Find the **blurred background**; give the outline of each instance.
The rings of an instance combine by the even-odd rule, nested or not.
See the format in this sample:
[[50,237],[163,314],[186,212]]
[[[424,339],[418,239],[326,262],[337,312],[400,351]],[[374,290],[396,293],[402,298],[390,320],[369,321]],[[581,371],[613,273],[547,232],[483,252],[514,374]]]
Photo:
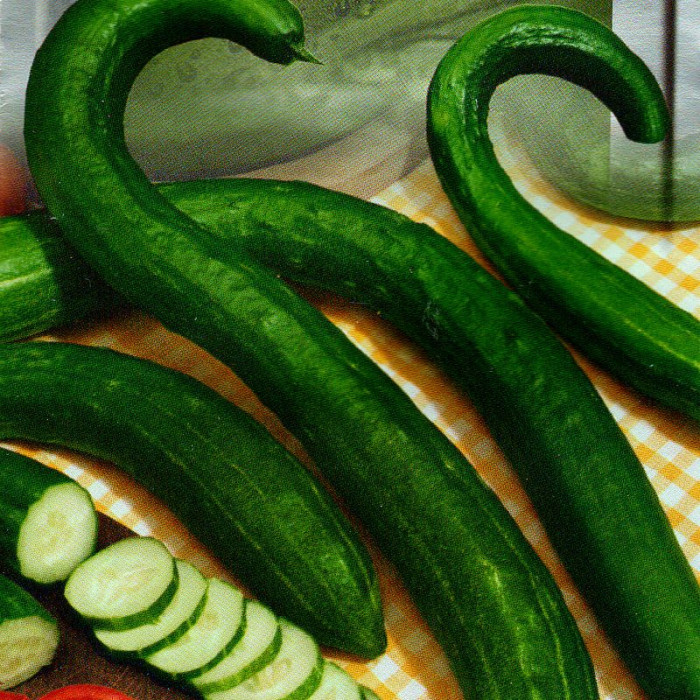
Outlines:
[[[303,179],[368,198],[401,178],[429,156],[423,132],[426,88],[439,60],[453,42],[482,18],[520,2],[503,0],[297,0],[306,23],[308,46],[324,65],[300,64],[285,68],[265,64],[237,46],[223,40],[203,40],[168,49],[148,65],[133,87],[126,116],[126,139],[134,156],[153,180],[248,174]],[[500,88],[491,107],[491,129],[500,150],[514,150],[530,159],[537,174],[579,202],[615,215],[653,221],[700,221],[700,3],[684,0],[556,0],[558,4],[580,9],[612,27],[649,65],[664,88],[674,117],[674,134],[661,146],[628,143],[611,114],[586,92],[560,80],[542,76],[519,76]],[[0,5],[0,141],[23,163],[22,123],[23,97],[32,56],[45,35],[72,0],[1,0]]]

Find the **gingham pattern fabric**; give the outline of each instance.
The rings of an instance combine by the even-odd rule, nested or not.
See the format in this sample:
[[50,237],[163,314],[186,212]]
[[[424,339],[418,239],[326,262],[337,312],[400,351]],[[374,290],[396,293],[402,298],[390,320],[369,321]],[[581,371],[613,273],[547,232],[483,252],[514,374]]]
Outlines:
[[[334,298],[316,294],[308,297],[407,392],[419,408],[453,440],[495,490],[555,576],[580,627],[596,667],[602,697],[606,700],[630,700],[644,697],[600,631],[593,616],[573,586],[549,544],[534,511],[502,455],[471,405],[418,349],[373,314]],[[556,223],[638,277],[683,308],[697,315],[700,303],[700,239],[697,229],[662,231],[632,228],[593,212],[577,208],[554,189],[536,179],[525,155],[510,147],[500,158],[522,193]],[[652,406],[577,355],[640,457],[666,509],[680,543],[699,576],[700,569],[700,431],[689,422]],[[389,644],[386,654],[366,664],[328,650],[326,655],[345,667],[357,680],[374,689],[383,700],[458,700],[461,695],[442,652],[418,614],[391,566],[373,549],[383,589]],[[50,337],[75,342],[105,346],[154,360],[195,376],[253,414],[298,455],[304,456],[299,446],[233,373],[191,344],[165,331],[157,322],[137,313],[100,325],[84,325]],[[236,572],[226,572],[182,527],[163,506],[110,465],[70,453],[14,444],[10,446],[70,475],[89,489],[100,510],[139,533],[160,537],[176,555],[190,560],[209,574],[233,577]],[[374,200],[425,222],[483,262],[444,196],[428,161],[408,177],[385,190]]]

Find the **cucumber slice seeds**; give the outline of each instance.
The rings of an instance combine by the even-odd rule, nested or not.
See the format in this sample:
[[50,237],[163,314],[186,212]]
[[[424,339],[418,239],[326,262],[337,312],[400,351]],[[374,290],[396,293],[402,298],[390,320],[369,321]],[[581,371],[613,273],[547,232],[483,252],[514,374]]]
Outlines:
[[242,638],[222,660],[206,672],[190,679],[194,688],[204,694],[229,689],[243,682],[267,666],[275,657],[279,651],[282,638],[281,629],[276,616],[268,607],[256,601],[251,600],[246,603],[246,629]]
[[42,584],[48,584],[67,579],[74,569],[93,552],[97,533],[97,518],[93,502],[88,492],[76,483],[72,482],[53,486],[47,489],[39,500],[30,506],[20,528],[17,543],[17,556],[22,576]]
[[95,630],[95,637],[104,647],[114,654],[132,655],[138,658],[143,658],[179,640],[197,620],[204,606],[207,589],[207,580],[195,567],[187,562],[178,560],[176,564],[178,572],[178,587],[172,600],[157,621],[128,630]]
[[[205,578],[192,564],[173,558],[163,544],[152,538],[135,536],[113,544],[88,558],[72,574],[66,585],[66,597],[70,605],[92,626],[95,637],[110,655],[139,663],[167,682],[183,686],[206,700],[378,700],[372,692],[359,685],[338,665],[323,659],[318,643],[307,633],[284,618],[279,618],[261,602],[245,599],[241,591],[229,583],[216,578]],[[160,612],[142,624],[124,628],[124,622],[152,613],[156,608]],[[157,585],[144,575],[148,571],[160,580]],[[133,584],[137,581],[147,589],[135,592]],[[171,588],[172,593],[163,608],[161,600]]]
[[162,543],[151,537],[125,538],[90,557],[77,567],[69,577],[65,589],[65,596],[71,606],[94,627],[106,629],[129,629],[145,624],[155,622],[172,599],[177,589],[178,577],[174,559]]

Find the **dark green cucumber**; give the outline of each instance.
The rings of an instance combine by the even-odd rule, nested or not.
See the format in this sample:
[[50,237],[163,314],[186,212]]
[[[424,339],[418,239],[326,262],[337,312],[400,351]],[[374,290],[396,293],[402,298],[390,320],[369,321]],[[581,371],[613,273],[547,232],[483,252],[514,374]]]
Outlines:
[[[682,679],[687,660],[700,659],[699,602],[696,582],[641,468],[583,374],[538,319],[463,252],[430,229],[385,208],[308,184],[238,179],[170,184],[160,189],[174,204],[228,242],[239,239],[249,254],[289,279],[330,290],[371,307],[424,347],[450,377],[473,398],[525,483],[541,513],[549,512],[547,526],[560,549],[568,549],[567,566],[579,571],[578,580],[586,596],[602,599],[596,607],[607,628],[616,627],[614,638],[638,676]],[[594,556],[588,553],[589,539],[609,542]],[[579,416],[578,424],[560,430],[561,416]],[[567,509],[572,500],[580,505],[574,520]],[[645,572],[629,581],[628,571]],[[537,450],[530,448],[537,435]],[[57,225],[51,235],[60,236]]]
[[467,698],[596,697],[595,681],[586,648],[555,584],[507,512],[456,449],[389,378],[314,309],[233,244],[223,248],[215,235],[200,227],[161,197],[128,155],[122,136],[122,117],[128,89],[142,65],[167,44],[209,34],[236,39],[268,59],[287,60],[300,52],[301,25],[287,22],[290,10],[278,0],[123,0],[117,5],[106,0],[78,1],[61,18],[37,54],[30,76],[26,106],[26,139],[30,164],[40,195],[76,247],[106,281],[131,301],[206,349],[236,371],[305,446],[319,468],[397,566],[412,595],[449,656]]
[[[118,297],[102,282],[97,280],[94,275],[85,274],[86,265],[73,250],[68,253],[60,240],[50,235],[54,225],[41,211],[23,215],[0,218],[0,288],[4,302],[0,306],[0,342],[26,337],[80,318],[101,309],[114,308]],[[33,235],[28,238],[28,229]]]
[[0,574],[0,690],[11,688],[29,679],[53,660],[59,641],[59,629],[56,621],[50,613],[30,594],[13,581]]
[[562,7],[522,7],[502,12],[473,29],[446,54],[435,72],[428,95],[428,139],[433,162],[443,187],[470,235],[512,286],[551,326],[589,357],[639,391],[700,421],[700,322],[558,227],[523,199],[497,161],[487,130],[488,103],[497,86],[519,73],[544,73],[559,76],[590,90],[612,110],[630,139],[642,142],[659,142],[668,130],[669,118],[663,95],[649,70],[608,28],[585,15]]
[[89,493],[78,484],[63,474],[21,454],[2,449],[0,453],[0,491],[2,502],[0,513],[0,569],[10,571],[36,583],[47,584],[65,580],[77,565],[94,551],[97,534],[97,514]]
[[107,350],[68,344],[35,342],[0,346],[0,435],[5,439],[23,439],[68,447],[112,461],[162,500],[229,570],[270,605],[333,646],[371,657],[381,652],[385,642],[377,581],[367,553],[334,503],[306,470],[257,423],[209,388],[186,376],[146,361]]

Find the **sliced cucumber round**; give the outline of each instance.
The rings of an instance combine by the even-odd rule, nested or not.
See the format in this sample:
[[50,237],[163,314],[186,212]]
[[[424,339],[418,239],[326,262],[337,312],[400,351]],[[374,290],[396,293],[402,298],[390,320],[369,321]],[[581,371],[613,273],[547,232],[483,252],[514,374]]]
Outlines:
[[320,685],[314,693],[310,696],[309,700],[363,700],[360,688],[354,679],[343,669],[331,662],[325,661],[323,668],[323,672]]
[[225,581],[213,578],[208,581],[205,605],[194,623],[183,636],[173,643],[146,657],[145,661],[149,666],[173,680],[187,680],[211,668],[224,658],[243,635],[246,627],[245,616],[245,600],[240,590]]
[[76,568],[68,579],[65,589],[66,598],[73,609],[96,629],[128,629],[155,622],[171,601],[178,587],[178,575],[175,560],[164,545],[156,539],[148,537],[131,537],[117,542],[91,556]]
[[59,630],[56,621],[35,598],[12,580],[0,575],[0,690],[11,688],[29,679],[53,660],[59,641]]
[[253,599],[246,602],[246,628],[243,637],[223,659],[209,670],[190,679],[192,686],[202,694],[226,690],[238,685],[257,673],[270,663],[278,653],[281,645],[282,636],[281,629],[276,616],[268,607]]
[[40,499],[30,506],[20,528],[17,543],[17,556],[22,576],[39,583],[46,584],[66,580],[76,567],[93,553],[97,534],[97,517],[93,502],[88,492],[76,482],[70,482],[49,487],[43,494]]
[[242,683],[230,689],[205,694],[206,700],[308,700],[320,685],[324,662],[317,644],[313,638],[301,629],[285,620],[280,618],[282,637],[280,650],[273,660],[259,672]]
[[143,658],[175,642],[182,637],[196,621],[203,608],[206,599],[207,581],[197,568],[185,561],[176,560],[178,575],[178,587],[172,600],[160,616],[157,621],[128,630],[95,630],[95,637],[113,655],[129,657]]

